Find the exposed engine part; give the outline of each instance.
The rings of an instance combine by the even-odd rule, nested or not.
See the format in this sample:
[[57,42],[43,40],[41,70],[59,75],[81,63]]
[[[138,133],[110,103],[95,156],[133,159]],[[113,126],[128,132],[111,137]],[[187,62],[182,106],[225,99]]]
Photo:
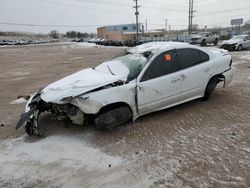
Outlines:
[[85,116],[84,118],[84,113],[82,112],[78,109],[77,113],[73,116],[68,114],[69,117],[73,124],[79,125],[83,125],[84,124]]

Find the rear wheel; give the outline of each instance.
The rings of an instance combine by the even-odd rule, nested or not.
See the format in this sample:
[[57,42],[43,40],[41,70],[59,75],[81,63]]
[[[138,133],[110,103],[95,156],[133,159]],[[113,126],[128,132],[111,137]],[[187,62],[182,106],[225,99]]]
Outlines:
[[217,76],[215,76],[211,78],[207,85],[204,95],[203,100],[208,100],[215,89],[216,87],[219,82],[219,77]]
[[132,118],[132,114],[130,108],[126,106],[122,106],[120,107],[108,108],[101,111],[97,117],[95,119],[95,123],[97,127],[99,130],[103,130],[107,128],[110,128],[121,125],[131,120]]

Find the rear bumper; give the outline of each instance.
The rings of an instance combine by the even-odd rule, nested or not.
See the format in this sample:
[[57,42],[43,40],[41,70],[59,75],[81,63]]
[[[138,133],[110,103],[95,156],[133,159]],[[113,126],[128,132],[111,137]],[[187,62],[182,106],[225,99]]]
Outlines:
[[223,75],[225,78],[224,83],[224,87],[230,83],[232,81],[235,70],[236,69],[232,67],[232,68],[223,73]]

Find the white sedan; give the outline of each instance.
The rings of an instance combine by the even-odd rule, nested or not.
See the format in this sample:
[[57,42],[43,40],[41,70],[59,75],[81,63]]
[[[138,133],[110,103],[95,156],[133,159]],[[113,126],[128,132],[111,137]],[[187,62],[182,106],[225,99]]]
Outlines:
[[26,132],[30,135],[37,135],[41,134],[38,123],[39,115],[43,112],[47,111],[53,113],[59,120],[70,119],[75,124],[82,124],[90,119],[94,120],[97,128],[101,129],[113,127],[124,123],[131,120],[135,120],[139,117],[146,114],[164,109],[199,98],[208,99],[211,94],[214,90],[219,82],[224,82],[224,86],[228,84],[231,80],[233,75],[232,64],[232,59],[227,51],[219,49],[212,49],[202,48],[183,43],[171,42],[153,42],[134,47],[123,54],[94,68],[85,69],[51,84],[35,93],[27,103],[25,113],[21,115],[17,128],[25,124]]
[[234,36],[232,39],[223,41],[221,47],[224,49],[232,51],[236,50],[240,51],[244,49],[250,48],[250,35],[237,35],[239,36]]

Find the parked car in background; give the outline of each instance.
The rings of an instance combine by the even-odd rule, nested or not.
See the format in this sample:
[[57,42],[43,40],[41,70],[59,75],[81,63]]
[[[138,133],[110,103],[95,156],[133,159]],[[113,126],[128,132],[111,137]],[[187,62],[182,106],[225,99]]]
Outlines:
[[92,119],[95,123],[98,129],[110,128],[124,123],[130,120],[135,120],[139,117],[146,114],[164,109],[199,98],[208,99],[218,83],[223,81],[225,86],[231,81],[233,74],[232,67],[232,59],[227,51],[220,49],[205,49],[184,43],[172,42],[154,42],[141,45],[124,52],[123,54],[94,68],[84,69],[76,73],[51,84],[35,93],[28,101],[25,112],[21,117],[17,125],[18,128],[24,125],[29,135],[37,135],[41,134],[39,127],[39,115],[43,112],[47,111],[53,113],[58,120],[67,119],[71,120],[75,124],[84,124],[88,119]]
[[223,41],[222,44],[221,48],[232,51],[236,50],[240,51],[244,49],[250,48],[250,35],[237,35],[239,36],[234,36],[232,39]]
[[190,36],[190,44],[200,44],[202,46],[206,46],[208,44],[212,44],[217,45],[219,40],[219,35],[216,35],[211,32],[200,32],[202,33],[195,34]]

